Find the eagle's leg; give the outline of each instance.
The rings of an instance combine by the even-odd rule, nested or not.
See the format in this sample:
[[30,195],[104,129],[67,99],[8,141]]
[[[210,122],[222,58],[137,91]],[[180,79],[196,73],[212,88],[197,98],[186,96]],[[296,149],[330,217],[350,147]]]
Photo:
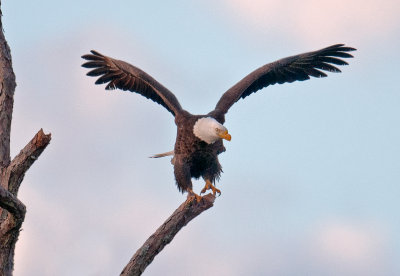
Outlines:
[[190,197],[194,197],[196,200],[198,204],[202,199],[202,196],[199,195],[194,192],[193,191],[191,188],[187,188],[188,195],[188,199]]
[[193,192],[191,179],[190,168],[187,163],[185,159],[185,156],[181,154],[178,154],[174,156],[174,172],[178,187],[181,192],[185,191],[188,193],[187,197],[190,198],[195,198],[198,204],[202,199],[202,197]]
[[217,192],[220,196],[221,195],[221,191],[214,186],[210,180],[206,179],[206,183],[203,189],[202,189],[200,194],[205,193],[206,191],[211,189],[214,196],[215,196]]

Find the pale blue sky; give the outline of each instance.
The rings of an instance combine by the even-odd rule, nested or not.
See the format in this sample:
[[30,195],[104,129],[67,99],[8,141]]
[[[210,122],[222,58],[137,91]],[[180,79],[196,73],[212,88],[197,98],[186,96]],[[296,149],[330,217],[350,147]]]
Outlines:
[[[12,154],[16,154],[40,128],[52,133],[53,141],[26,176],[19,194],[28,211],[16,252],[15,275],[117,275],[135,251],[185,198],[175,187],[172,167],[168,159],[148,159],[151,154],[172,150],[176,131],[172,116],[160,106],[137,95],[120,91],[106,92],[103,86],[95,86],[93,78],[86,77],[80,56],[92,49],[137,65],[175,93],[184,108],[194,113],[206,113],[212,109],[223,92],[257,67],[283,57],[317,49],[337,43],[345,43],[358,49],[341,74],[329,74],[328,78],[269,87],[237,103],[228,114],[226,124],[233,138],[220,158],[225,172],[217,186],[223,191],[214,206],[183,229],[146,271],[146,275],[307,275],[398,275],[400,271],[400,219],[398,198],[400,194],[400,124],[398,73],[400,39],[399,4],[394,1],[337,1],[333,7],[328,1],[241,1],[12,1],[2,2],[4,32],[12,50],[14,68],[17,78],[12,137]],[[199,191],[204,183],[196,182],[195,190]]]

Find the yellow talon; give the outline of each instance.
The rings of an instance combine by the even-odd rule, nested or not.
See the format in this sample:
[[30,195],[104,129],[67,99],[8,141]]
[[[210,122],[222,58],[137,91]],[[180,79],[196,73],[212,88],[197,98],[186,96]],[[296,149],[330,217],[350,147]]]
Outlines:
[[213,195],[215,196],[216,194],[217,192],[219,197],[221,195],[221,191],[214,186],[211,186],[212,192],[213,190]]
[[195,198],[197,203],[200,203],[201,199],[202,201],[202,196],[198,195],[199,194],[194,193],[192,189],[187,189],[188,193],[188,199],[189,197],[193,197]]
[[206,191],[211,189],[214,196],[215,196],[217,192],[220,196],[221,195],[221,191],[214,186],[211,182],[210,180],[206,180],[206,183],[203,189],[202,189],[200,194],[205,193]]

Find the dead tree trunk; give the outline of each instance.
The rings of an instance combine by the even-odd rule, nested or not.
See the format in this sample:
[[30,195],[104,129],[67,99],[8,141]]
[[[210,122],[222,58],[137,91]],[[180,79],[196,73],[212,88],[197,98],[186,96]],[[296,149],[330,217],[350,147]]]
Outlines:
[[51,139],[51,134],[46,135],[41,129],[11,162],[10,153],[10,136],[13,105],[13,100],[16,84],[15,79],[15,75],[12,68],[12,62],[10,50],[3,33],[1,6],[0,0],[0,275],[12,275],[14,263],[14,257],[15,245],[17,241],[21,227],[25,217],[26,210],[25,206],[17,197],[18,190],[26,172],[43,151],[49,143]]

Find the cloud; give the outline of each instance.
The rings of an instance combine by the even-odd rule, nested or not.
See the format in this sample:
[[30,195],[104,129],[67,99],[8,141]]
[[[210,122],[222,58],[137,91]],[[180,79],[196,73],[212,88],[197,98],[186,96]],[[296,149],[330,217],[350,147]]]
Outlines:
[[370,223],[358,223],[355,221],[332,220],[325,222],[317,228],[311,240],[313,257],[324,267],[335,269],[341,268],[346,275],[350,272],[361,272],[369,275],[374,271],[379,271],[385,266],[384,253],[386,248],[388,235],[381,225]]
[[361,262],[366,261],[371,258],[380,242],[379,238],[376,234],[369,231],[350,224],[341,224],[337,223],[328,226],[320,231],[317,236],[317,242],[322,253],[323,253],[327,256],[348,262]]
[[363,40],[369,40],[389,34],[396,30],[398,26],[398,12],[400,5],[398,1],[379,1],[371,0],[367,1],[359,0],[351,1],[339,0],[334,2],[330,1],[307,0],[303,1],[256,0],[252,1],[239,0],[225,1],[223,2],[227,8],[231,10],[231,14],[235,20],[245,24],[252,30],[263,33],[282,32],[295,36],[304,43],[314,43],[324,41],[328,42],[332,40],[337,41]]

